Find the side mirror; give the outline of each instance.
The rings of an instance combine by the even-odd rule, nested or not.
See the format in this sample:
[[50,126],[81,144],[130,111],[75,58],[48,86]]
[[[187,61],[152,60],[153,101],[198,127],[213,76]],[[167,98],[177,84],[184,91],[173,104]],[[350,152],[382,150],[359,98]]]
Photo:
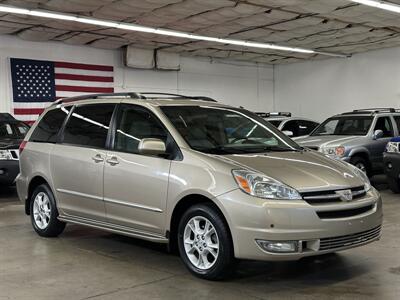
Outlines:
[[293,137],[294,133],[291,131],[286,130],[282,132],[289,137]]
[[380,130],[375,130],[373,136],[374,140],[375,140],[379,139],[383,137],[384,133],[383,131],[379,129]]
[[166,146],[164,142],[162,140],[153,138],[145,138],[140,141],[138,148],[139,153],[145,155],[152,155],[156,156],[157,155],[161,155],[166,153]]

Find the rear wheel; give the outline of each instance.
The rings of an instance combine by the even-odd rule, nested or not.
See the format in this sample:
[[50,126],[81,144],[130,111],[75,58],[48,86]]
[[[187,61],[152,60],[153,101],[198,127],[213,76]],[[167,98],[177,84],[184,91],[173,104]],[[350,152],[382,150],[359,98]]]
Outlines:
[[362,157],[356,156],[351,158],[350,163],[355,166],[369,176],[371,175],[371,172],[368,161]]
[[392,191],[394,193],[400,193],[400,180],[395,178],[389,177],[387,178],[389,187]]
[[46,184],[42,184],[35,188],[31,198],[30,205],[30,212],[32,225],[34,229],[40,236],[47,237],[55,237],[62,233],[64,229],[66,224],[58,220],[58,212],[53,194],[50,188]]
[[213,206],[205,204],[200,204],[191,207],[184,213],[179,224],[178,233],[178,245],[181,258],[188,269],[195,275],[201,278],[211,280],[217,280],[225,278],[231,270],[233,266],[234,259],[232,242],[228,226],[218,212]]

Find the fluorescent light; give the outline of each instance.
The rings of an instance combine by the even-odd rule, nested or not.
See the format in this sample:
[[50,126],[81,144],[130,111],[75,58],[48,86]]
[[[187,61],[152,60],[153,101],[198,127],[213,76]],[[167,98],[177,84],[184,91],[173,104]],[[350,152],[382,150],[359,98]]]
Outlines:
[[0,12],[27,15],[76,22],[94,25],[103,27],[140,32],[169,36],[194,40],[205,41],[223,44],[241,46],[249,48],[271,49],[274,50],[292,52],[305,53],[310,54],[317,53],[325,55],[340,57],[346,57],[345,55],[333,53],[318,52],[311,49],[307,49],[277,45],[268,43],[263,43],[239,40],[219,38],[207,36],[160,28],[156,28],[127,23],[104,20],[77,15],[60,13],[42,10],[17,8],[12,6],[0,4]]
[[383,1],[369,0],[350,0],[350,1],[361,4],[377,8],[394,12],[399,13],[400,13],[400,5],[395,4]]

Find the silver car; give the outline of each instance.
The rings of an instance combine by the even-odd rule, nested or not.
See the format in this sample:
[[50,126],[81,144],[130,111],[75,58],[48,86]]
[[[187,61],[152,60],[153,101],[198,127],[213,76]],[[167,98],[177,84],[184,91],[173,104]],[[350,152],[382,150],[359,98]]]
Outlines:
[[317,152],[302,148],[263,119],[248,111],[220,104],[207,98],[129,93],[125,94],[97,95],[66,99],[57,103],[45,111],[29,132],[21,146],[20,164],[21,172],[17,179],[18,195],[31,219],[34,230],[42,237],[55,237],[62,233],[66,223],[74,223],[146,240],[168,244],[171,250],[177,249],[186,267],[195,275],[210,280],[220,279],[229,274],[236,259],[274,260],[291,260],[358,247],[379,239],[382,220],[382,202],[379,194],[371,185],[366,175],[350,164],[328,158]]
[[310,119],[299,117],[293,117],[290,112],[272,112],[270,113],[256,113],[258,115],[266,120],[280,130],[286,135],[292,138],[300,137],[309,135],[319,124],[319,123]]
[[339,159],[351,163],[369,175],[374,172],[383,170],[383,153],[388,142],[395,136],[399,135],[400,127],[400,111],[392,108],[386,109],[366,109],[358,110],[333,116],[325,121],[312,132],[309,136],[295,139],[297,143],[302,146],[317,150],[329,157]]

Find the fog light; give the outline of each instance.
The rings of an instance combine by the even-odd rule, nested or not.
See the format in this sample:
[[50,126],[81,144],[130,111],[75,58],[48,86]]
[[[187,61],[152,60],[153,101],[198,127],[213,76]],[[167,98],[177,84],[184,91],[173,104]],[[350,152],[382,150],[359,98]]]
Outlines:
[[297,241],[278,241],[280,242],[274,241],[256,240],[257,244],[265,251],[273,253],[294,253],[298,252],[299,246],[298,247],[299,242]]
[[4,175],[5,173],[6,172],[2,169],[0,169],[0,175]]
[[387,165],[388,169],[392,169],[392,167],[393,167],[391,163],[389,162]]

